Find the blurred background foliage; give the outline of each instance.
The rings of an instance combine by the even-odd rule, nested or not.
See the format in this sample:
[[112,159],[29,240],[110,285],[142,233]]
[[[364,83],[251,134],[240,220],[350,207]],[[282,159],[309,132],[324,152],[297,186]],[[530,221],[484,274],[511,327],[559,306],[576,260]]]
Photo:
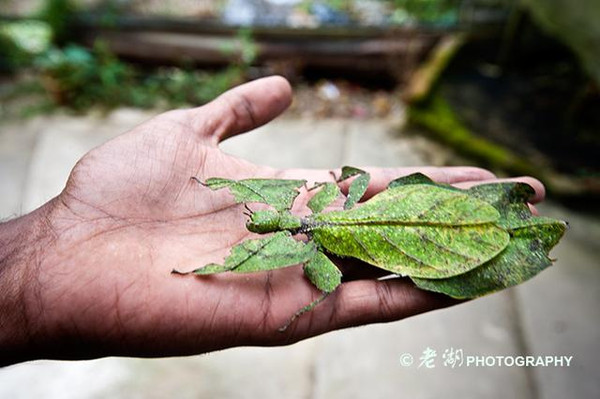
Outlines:
[[[94,106],[109,108],[120,106],[129,106],[147,108],[205,104],[229,88],[245,81],[245,72],[254,59],[251,32],[246,29],[240,29],[237,38],[244,48],[243,56],[236,62],[218,71],[198,69],[191,65],[148,66],[121,59],[114,54],[105,41],[97,40],[92,47],[86,47],[78,42],[77,16],[89,11],[71,0],[49,0],[42,3],[40,9],[24,19],[4,18],[4,22],[0,24],[0,64],[1,72],[12,74],[24,72],[34,74],[40,87],[33,88],[30,81],[21,86],[14,86],[8,97],[31,92],[45,92],[50,103],[41,104],[37,103],[30,107],[26,107],[26,111],[52,110],[52,105],[64,106],[77,111],[82,111]],[[117,2],[108,2],[100,5],[99,12],[105,22],[110,21],[116,12],[121,12],[116,6]]]
[[[96,107],[107,109],[120,106],[159,108],[202,105],[232,86],[264,74],[281,73],[298,85],[307,84],[318,93],[305,102],[308,107],[318,107],[317,116],[386,116],[398,101],[404,101],[411,126],[418,132],[425,132],[488,167],[514,174],[532,174],[544,179],[552,190],[569,195],[600,193],[599,173],[600,125],[600,2],[596,0],[326,0],[223,0],[215,1],[195,0],[143,1],[129,0],[0,0],[0,112],[5,118],[15,109],[6,104],[15,103],[20,116],[62,108],[80,112]],[[298,60],[265,60],[261,41],[265,35],[274,35],[277,46],[312,31],[351,38],[377,34],[380,38],[433,36],[441,38],[435,45],[427,45],[422,57],[410,61],[390,59],[392,73],[385,76],[374,69],[370,76],[348,74],[343,65],[321,70],[304,68]],[[131,21],[152,26],[165,23],[177,31],[206,26],[234,32],[217,50],[227,57],[227,64],[212,64],[182,57],[167,62],[124,56],[102,33],[92,42],[84,40],[91,29],[124,32],[131,28]],[[368,110],[348,103],[361,96],[371,96]],[[439,44],[448,37],[456,39],[449,48]],[[350,111],[336,112],[341,107]]]
[[600,14],[600,2],[596,0],[523,0],[523,3],[531,13],[536,22],[551,35],[559,39],[573,51],[581,61],[588,74],[595,80],[596,84],[600,84],[600,25],[598,21]]

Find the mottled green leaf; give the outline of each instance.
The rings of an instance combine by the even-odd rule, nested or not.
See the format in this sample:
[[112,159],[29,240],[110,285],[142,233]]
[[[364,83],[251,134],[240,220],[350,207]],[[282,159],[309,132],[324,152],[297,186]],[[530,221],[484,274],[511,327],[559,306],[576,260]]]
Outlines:
[[337,184],[333,183],[324,183],[320,185],[319,191],[309,200],[307,205],[309,209],[310,209],[315,213],[321,212],[323,210],[333,202],[340,194],[340,190]]
[[351,209],[362,198],[368,187],[370,179],[370,175],[361,169],[349,166],[343,166],[341,176],[337,179],[337,183],[343,181],[352,177],[357,176],[352,182],[349,187],[347,197],[344,205],[344,209]]
[[421,288],[443,293],[458,298],[470,298],[480,296],[522,283],[539,273],[551,264],[548,254],[552,247],[560,240],[567,226],[564,222],[544,217],[533,216],[526,202],[536,193],[532,187],[524,183],[506,182],[480,185],[475,186],[465,191],[469,195],[487,202],[494,206],[499,212],[501,216],[496,224],[511,233],[511,239],[508,247],[495,258],[475,269],[462,275],[450,278],[437,280],[413,278],[416,284]]
[[370,179],[370,175],[365,173],[357,176],[352,182],[349,187],[348,194],[346,200],[344,204],[344,209],[347,210],[353,208],[356,203],[362,198],[368,187]]
[[[475,186],[465,191],[469,195],[487,202],[494,206],[499,212],[502,215],[497,224],[502,227],[508,229],[514,229],[523,226],[528,226],[533,216],[527,202],[535,193],[534,189],[530,186],[524,183],[508,182],[502,183],[487,184]],[[537,224],[541,221],[553,221],[553,219],[541,218],[535,218]]]
[[460,299],[478,297],[522,283],[542,271],[552,263],[548,256],[548,252],[554,247],[564,233],[566,225],[560,221],[551,221],[546,218],[532,217],[530,226],[521,227],[513,231],[510,243],[498,256],[469,272],[454,277],[442,279],[424,279],[412,277],[416,285],[420,288],[445,294]]
[[504,204],[516,203],[523,204],[525,203],[535,195],[535,191],[529,184],[518,182],[501,182],[497,183],[492,183],[477,185],[470,188],[464,191],[470,195],[483,200],[499,208]]
[[210,264],[191,272],[195,274],[210,274],[231,271],[238,273],[245,273],[276,269],[303,263],[312,258],[316,252],[316,248],[313,242],[303,243],[292,238],[290,232],[278,232],[265,238],[247,240],[232,248],[231,254],[225,260],[224,265]]
[[447,277],[467,272],[496,256],[509,243],[509,235],[503,230],[490,223],[473,226],[437,226],[427,225],[417,226],[377,224],[348,226],[332,225],[316,228],[313,232],[313,238],[328,251],[339,256],[348,256],[360,259],[368,263],[397,274],[433,278]]
[[435,182],[425,175],[421,173],[417,172],[409,175],[403,176],[392,181],[388,184],[388,188],[392,188],[404,185],[417,184],[423,184],[436,185],[438,186],[441,185]]
[[299,193],[298,189],[306,183],[306,180],[266,179],[255,178],[257,179],[232,180],[221,178],[209,178],[203,184],[213,190],[221,189],[226,187],[229,188],[237,203],[241,203],[258,202],[267,204],[278,210],[287,210],[291,209],[293,202]]
[[350,210],[321,213],[308,216],[306,220],[323,223],[361,224],[370,223],[425,225],[444,225],[448,226],[480,224],[499,221],[500,213],[490,204],[459,191],[452,190],[442,187],[418,184],[395,187],[381,192],[365,202],[360,206]]
[[313,257],[305,264],[304,271],[307,278],[320,290],[325,293],[332,293],[341,283],[341,279],[342,275],[340,271],[337,267],[326,255],[319,251],[317,251]]
[[363,170],[355,167],[349,166],[343,166],[341,172],[341,176],[336,180],[339,182],[343,181],[353,176],[366,174],[367,173]]
[[336,211],[311,215],[305,219],[305,227],[317,243],[331,253],[341,256],[349,256],[398,274],[434,278],[448,277],[466,272],[491,259],[506,247],[510,238],[508,233],[494,224],[500,215],[490,204],[456,191],[430,185],[414,184],[400,186],[381,192],[359,207],[348,211]]

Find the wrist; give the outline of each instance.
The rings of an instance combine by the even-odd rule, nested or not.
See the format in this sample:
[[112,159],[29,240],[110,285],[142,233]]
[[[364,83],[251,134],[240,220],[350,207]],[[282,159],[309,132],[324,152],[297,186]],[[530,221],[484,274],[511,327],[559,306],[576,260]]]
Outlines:
[[2,366],[33,359],[37,343],[33,336],[38,327],[35,315],[39,315],[39,311],[35,311],[36,274],[44,255],[45,251],[53,242],[48,216],[53,205],[51,202],[28,214],[4,223],[0,224],[0,290],[1,294],[0,299],[0,366]]

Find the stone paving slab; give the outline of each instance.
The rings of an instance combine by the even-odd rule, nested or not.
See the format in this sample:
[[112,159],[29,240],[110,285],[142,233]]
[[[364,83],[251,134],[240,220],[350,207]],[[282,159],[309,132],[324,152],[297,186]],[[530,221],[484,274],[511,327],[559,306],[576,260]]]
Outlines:
[[405,136],[399,137],[395,132],[397,125],[386,120],[375,120],[371,121],[362,121],[359,123],[348,123],[347,134],[344,156],[342,163],[348,165],[390,167],[415,166],[424,166],[426,163],[421,155],[416,152],[411,139]]
[[37,134],[42,121],[40,118],[33,121],[15,122],[4,125],[0,129],[0,220],[17,216],[23,213],[22,205],[23,193],[26,183],[26,179],[32,155],[37,138]]
[[[532,398],[598,397],[598,365],[594,363],[598,353],[598,282],[600,274],[597,255],[592,251],[599,235],[593,230],[567,236],[557,251],[560,260],[555,267],[523,286],[448,309],[437,311],[399,322],[335,332],[285,348],[239,348],[201,356],[155,360],[109,358],[86,362],[32,362],[0,370],[0,397],[68,397],[73,388],[77,398],[108,397],[166,397],[176,393],[178,397],[285,397],[332,398],[413,396],[419,398],[439,397]],[[277,167],[337,167],[342,164],[365,165],[422,165],[424,161],[405,139],[392,136],[389,123],[380,121],[310,120],[282,119],[251,133],[230,139],[222,145],[223,150],[253,161]],[[20,207],[14,205],[18,199],[26,210],[33,209],[60,192],[73,165],[86,151],[149,118],[151,113],[120,109],[106,118],[94,117],[81,118],[58,116],[33,123],[19,139],[2,126],[0,132],[0,174],[5,192],[13,193],[12,205],[3,202],[0,215],[8,215]],[[573,353],[579,361],[573,369],[477,368],[452,369],[443,366],[442,354],[448,348],[463,349],[464,353],[487,355],[507,355]],[[428,346],[437,351],[434,369],[419,368],[419,358]],[[399,361],[403,353],[413,355],[413,365],[404,368]],[[25,187],[25,198],[19,198],[18,187]],[[590,219],[577,224],[596,226]]]
[[238,348],[202,356],[166,359],[104,359],[106,370],[115,367],[122,370],[120,376],[107,381],[101,396],[118,399],[123,398],[157,399],[175,397],[184,399],[203,398],[238,398],[245,399],[282,397],[284,391],[286,398],[299,399],[310,397],[312,384],[311,366],[314,355],[314,341],[306,341],[290,347],[265,349],[261,348]]
[[[382,325],[363,327],[327,335],[319,342],[319,355],[316,366],[316,376],[315,398],[360,398],[366,396],[376,398],[409,397],[422,398],[464,397],[471,398],[531,398],[528,376],[518,369],[508,369],[466,368],[465,364],[453,368],[444,365],[443,353],[451,348],[473,354],[498,354],[513,355],[521,353],[516,341],[510,301],[506,295],[498,294],[448,309],[432,312],[409,319]],[[427,347],[435,350],[437,355],[430,369],[420,358]],[[403,367],[402,362],[409,354],[412,358],[412,365]]]
[[572,366],[563,368],[539,367],[532,368],[540,399],[557,399],[570,397],[587,398],[600,398],[600,383],[598,379],[600,375],[600,263],[598,253],[598,222],[555,205],[543,204],[540,208],[540,213],[569,221],[570,225],[566,238],[554,250],[551,255],[558,259],[551,268],[525,284],[516,288],[522,319],[523,329],[531,354],[558,355],[573,356]]
[[239,135],[222,142],[220,146],[223,151],[253,162],[257,164],[280,168],[324,168],[329,169],[338,167],[343,160],[347,126],[349,122],[345,120],[337,120],[287,119],[283,118],[249,133]]

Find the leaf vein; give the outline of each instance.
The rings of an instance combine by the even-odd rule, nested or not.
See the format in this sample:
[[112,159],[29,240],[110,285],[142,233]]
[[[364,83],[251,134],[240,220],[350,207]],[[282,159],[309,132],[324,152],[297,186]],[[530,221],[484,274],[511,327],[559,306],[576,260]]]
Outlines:
[[407,257],[424,266],[430,267],[432,267],[421,260],[410,254],[397,244],[391,240],[386,235],[379,231],[375,230],[376,234],[377,234],[382,238],[390,245],[398,251]]
[[230,268],[230,272],[238,268],[248,261],[253,257],[256,255],[268,245],[272,242],[276,235],[272,235],[268,240],[265,240],[261,242],[259,247],[255,250],[251,250],[245,247],[244,248],[247,252],[247,256],[242,260],[241,260],[235,265]]
[[350,229],[348,229],[348,231],[354,240],[362,249],[367,256],[374,262],[378,263],[378,260],[370,253],[368,249],[362,241],[356,236],[355,232]]
[[249,185],[242,181],[238,181],[237,183],[241,186],[247,189],[258,196],[264,203],[268,203],[268,198],[267,198],[262,194],[258,191],[254,189]]
[[434,245],[434,246],[447,253],[450,253],[461,257],[467,260],[475,261],[479,261],[479,259],[467,255],[456,251],[437,242],[433,240],[423,232],[419,229],[415,229],[418,234],[419,234],[420,238]]
[[456,195],[440,199],[437,200],[426,209],[424,210],[416,216],[416,219],[420,220],[422,217],[430,213],[434,212],[441,206],[449,201],[457,199]]

